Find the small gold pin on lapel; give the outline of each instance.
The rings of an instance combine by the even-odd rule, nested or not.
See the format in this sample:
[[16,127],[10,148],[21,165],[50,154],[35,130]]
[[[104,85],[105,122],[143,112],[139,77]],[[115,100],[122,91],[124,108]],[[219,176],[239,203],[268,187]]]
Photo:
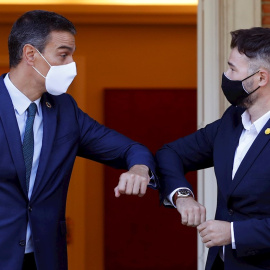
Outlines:
[[[48,102],[46,102],[46,106],[49,108],[51,108],[52,107],[50,103]],[[269,128],[269,130],[270,130],[270,129]]]
[[265,134],[268,135],[270,134],[270,128],[268,128],[265,130]]

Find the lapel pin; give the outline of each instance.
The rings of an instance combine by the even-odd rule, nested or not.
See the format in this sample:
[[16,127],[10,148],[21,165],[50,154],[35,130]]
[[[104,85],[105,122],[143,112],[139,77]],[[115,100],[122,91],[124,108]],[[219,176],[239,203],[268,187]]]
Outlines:
[[[48,102],[46,102],[46,106],[49,108],[51,108],[52,107],[50,103]],[[270,133],[270,128],[269,131]]]
[[265,130],[265,134],[268,135],[270,134],[270,128],[268,128]]

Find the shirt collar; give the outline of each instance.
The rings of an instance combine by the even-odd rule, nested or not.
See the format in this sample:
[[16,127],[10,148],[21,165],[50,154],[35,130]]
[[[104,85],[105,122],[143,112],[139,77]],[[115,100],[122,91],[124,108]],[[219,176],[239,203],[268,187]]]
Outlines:
[[270,118],[270,111],[269,111],[262,116],[253,123],[251,123],[250,119],[250,115],[247,110],[242,114],[242,121],[243,125],[246,130],[250,130],[254,125],[254,127],[258,134],[259,133],[265,125]]
[[[32,101],[25,96],[21,91],[17,89],[11,81],[9,77],[9,74],[7,74],[4,79],[4,82],[11,98],[15,111],[20,115],[22,115],[27,109],[32,102]],[[36,103],[37,107],[37,114],[41,113],[40,112],[40,102],[41,98],[38,99],[34,101]]]

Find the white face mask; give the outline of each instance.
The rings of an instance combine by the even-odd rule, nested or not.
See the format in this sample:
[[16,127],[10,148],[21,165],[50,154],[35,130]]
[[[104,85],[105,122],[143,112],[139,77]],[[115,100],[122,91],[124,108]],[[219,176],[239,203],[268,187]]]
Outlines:
[[74,78],[77,74],[76,67],[76,63],[74,62],[68,63],[70,64],[55,66],[51,66],[49,63],[41,53],[37,50],[38,52],[47,63],[50,67],[49,72],[48,70],[47,76],[45,76],[38,71],[34,66],[32,66],[38,74],[40,74],[44,79],[45,77],[45,85],[47,92],[53,95],[59,95],[65,93],[72,82]]

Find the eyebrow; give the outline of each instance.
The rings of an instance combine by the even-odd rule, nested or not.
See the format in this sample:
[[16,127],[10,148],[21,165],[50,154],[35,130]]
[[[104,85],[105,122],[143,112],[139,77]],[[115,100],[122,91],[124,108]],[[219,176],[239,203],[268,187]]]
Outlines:
[[232,67],[236,67],[234,64],[228,61],[228,65]]
[[[73,48],[68,46],[62,45],[64,46],[60,46],[56,49],[66,49],[70,51],[71,53],[73,50]],[[74,50],[75,52],[76,47]]]

